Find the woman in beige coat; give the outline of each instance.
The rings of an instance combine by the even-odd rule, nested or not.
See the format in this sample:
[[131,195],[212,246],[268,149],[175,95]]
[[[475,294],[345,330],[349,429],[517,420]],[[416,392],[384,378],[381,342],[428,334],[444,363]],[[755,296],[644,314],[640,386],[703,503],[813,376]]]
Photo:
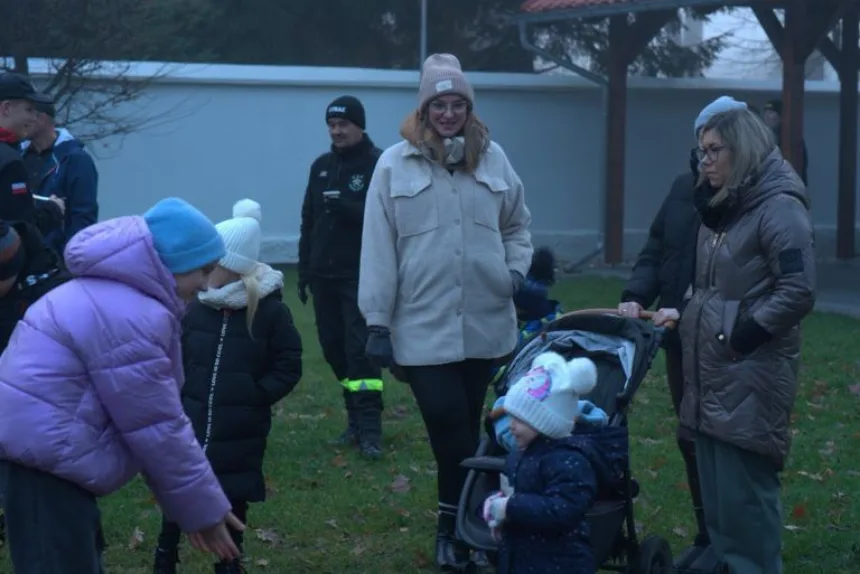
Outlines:
[[367,194],[359,282],[359,305],[369,327],[368,356],[381,367],[401,366],[422,413],[437,464],[439,505],[436,561],[444,571],[467,567],[470,553],[454,537],[456,508],[466,475],[459,462],[474,453],[478,443],[484,401],[494,362],[513,351],[518,333],[513,297],[528,269],[533,251],[528,228],[531,218],[524,201],[523,185],[500,146],[490,140],[487,129],[474,114],[474,93],[453,54],[433,54],[425,61],[419,91],[419,106],[400,126],[404,140],[386,150],[380,157]]

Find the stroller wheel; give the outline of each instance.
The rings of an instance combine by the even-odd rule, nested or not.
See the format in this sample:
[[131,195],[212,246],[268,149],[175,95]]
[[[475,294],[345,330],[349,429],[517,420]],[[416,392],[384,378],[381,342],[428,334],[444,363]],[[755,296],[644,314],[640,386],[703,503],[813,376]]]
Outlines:
[[672,574],[673,570],[673,559],[671,549],[668,542],[662,537],[652,535],[645,538],[640,546],[636,569],[634,570],[635,574]]

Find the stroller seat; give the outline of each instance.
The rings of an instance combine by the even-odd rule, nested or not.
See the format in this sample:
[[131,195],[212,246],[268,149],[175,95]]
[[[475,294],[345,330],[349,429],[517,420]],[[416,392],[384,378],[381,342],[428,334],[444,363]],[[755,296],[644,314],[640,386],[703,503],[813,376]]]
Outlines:
[[[659,349],[663,331],[644,321],[603,313],[580,313],[567,314],[547,325],[545,332],[533,339],[513,356],[495,390],[498,397],[506,394],[507,388],[529,369],[535,356],[546,351],[554,351],[569,359],[579,356],[590,357],[598,369],[598,385],[585,397],[609,415],[609,426],[598,430],[578,423],[574,432],[599,442],[597,450],[614,458],[610,462],[613,469],[612,484],[599,483],[596,500],[586,515],[591,533],[590,539],[597,563],[617,572],[632,574],[668,573],[672,571],[672,556],[667,540],[653,535],[640,542],[636,533],[632,502],[639,495],[639,485],[631,476],[629,465],[629,440],[627,426],[627,409]],[[485,420],[486,433],[473,457],[464,460],[462,465],[469,470],[458,506],[457,536],[473,549],[486,552],[492,561],[498,546],[482,516],[484,499],[500,489],[507,454],[496,442],[492,422]]]

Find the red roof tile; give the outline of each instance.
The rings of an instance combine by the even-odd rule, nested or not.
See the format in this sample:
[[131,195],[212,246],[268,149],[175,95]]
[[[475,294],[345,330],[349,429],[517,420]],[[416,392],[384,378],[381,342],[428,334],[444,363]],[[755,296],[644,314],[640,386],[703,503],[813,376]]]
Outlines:
[[532,13],[552,11],[562,9],[580,8],[600,5],[613,4],[622,4],[631,3],[635,0],[525,0],[520,8],[522,12]]

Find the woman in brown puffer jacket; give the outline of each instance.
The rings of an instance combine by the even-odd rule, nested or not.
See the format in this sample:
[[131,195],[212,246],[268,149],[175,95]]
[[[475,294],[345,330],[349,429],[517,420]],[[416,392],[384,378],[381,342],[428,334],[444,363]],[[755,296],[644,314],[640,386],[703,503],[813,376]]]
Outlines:
[[[697,431],[696,448],[707,526],[715,552],[733,574],[782,574],[780,476],[790,445],[789,421],[796,397],[800,347],[800,321],[814,308],[815,264],[812,226],[804,184],[776,147],[771,131],[749,110],[735,110],[716,115],[704,125],[699,138],[700,178],[694,200],[703,220],[697,242],[694,293],[680,320],[684,351],[685,384],[680,423]],[[675,309],[663,309],[655,319],[658,323],[679,317]]]

